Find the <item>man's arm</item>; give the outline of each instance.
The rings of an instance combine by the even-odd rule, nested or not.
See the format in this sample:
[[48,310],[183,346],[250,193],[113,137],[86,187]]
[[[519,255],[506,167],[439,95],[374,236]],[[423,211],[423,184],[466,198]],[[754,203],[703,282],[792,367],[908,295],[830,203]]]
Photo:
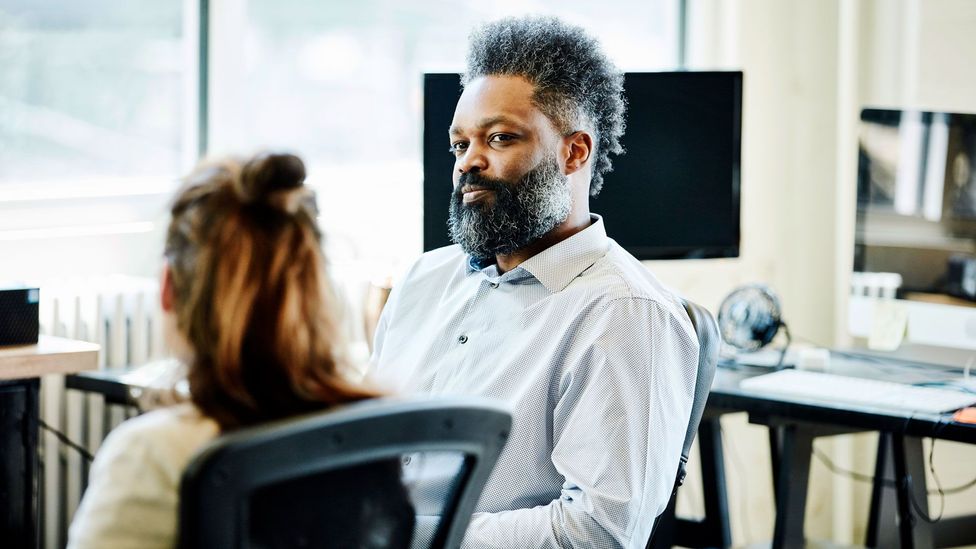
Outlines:
[[528,509],[474,515],[463,546],[467,548],[596,547],[644,548],[655,516],[663,510],[672,489],[690,412],[697,367],[698,343],[687,317],[679,317],[676,310],[649,299],[619,298],[588,315],[568,351],[552,416],[553,432],[552,462],[565,479],[560,498],[546,505]]

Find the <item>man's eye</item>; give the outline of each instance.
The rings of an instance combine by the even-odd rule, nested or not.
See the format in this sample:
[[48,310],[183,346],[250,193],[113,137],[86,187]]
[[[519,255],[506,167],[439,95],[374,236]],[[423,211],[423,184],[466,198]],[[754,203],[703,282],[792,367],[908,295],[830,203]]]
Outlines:
[[449,152],[456,155],[466,150],[468,145],[467,143],[463,142],[457,142],[450,145]]
[[511,141],[515,139],[515,136],[507,134],[493,134],[489,139],[489,143],[506,143]]

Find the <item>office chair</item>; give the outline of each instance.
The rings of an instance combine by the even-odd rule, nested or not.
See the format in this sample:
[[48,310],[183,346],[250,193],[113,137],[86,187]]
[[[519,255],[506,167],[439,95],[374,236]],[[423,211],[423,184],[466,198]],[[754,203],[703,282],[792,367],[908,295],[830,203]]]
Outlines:
[[225,547],[281,547],[383,549],[411,547],[415,522],[415,511],[408,488],[403,484],[401,465],[424,453],[455,456],[458,466],[441,498],[441,511],[428,548],[458,548],[474,508],[508,436],[512,418],[508,412],[486,400],[468,399],[374,399],[316,414],[236,431],[215,440],[194,457],[183,476],[180,491],[180,547],[187,549]]
[[686,474],[686,467],[691,447],[698,429],[712,383],[717,363],[720,339],[716,322],[710,313],[704,308],[685,299],[684,306],[695,329],[700,347],[695,390],[689,422],[687,427],[675,482],[667,507],[655,520],[646,549],[670,547],[674,529],[676,496],[679,487],[683,484]]

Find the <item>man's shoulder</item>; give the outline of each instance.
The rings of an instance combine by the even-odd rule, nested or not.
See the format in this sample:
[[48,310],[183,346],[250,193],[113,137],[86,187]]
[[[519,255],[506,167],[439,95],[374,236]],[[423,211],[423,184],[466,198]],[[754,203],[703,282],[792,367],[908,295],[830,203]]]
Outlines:
[[681,299],[676,292],[664,284],[642,263],[615,242],[611,241],[608,252],[581,276],[588,286],[599,288],[602,299],[606,301],[630,300],[652,303],[676,313],[682,308]]
[[404,280],[411,280],[444,273],[452,273],[465,263],[468,257],[458,245],[451,245],[425,252],[413,263]]

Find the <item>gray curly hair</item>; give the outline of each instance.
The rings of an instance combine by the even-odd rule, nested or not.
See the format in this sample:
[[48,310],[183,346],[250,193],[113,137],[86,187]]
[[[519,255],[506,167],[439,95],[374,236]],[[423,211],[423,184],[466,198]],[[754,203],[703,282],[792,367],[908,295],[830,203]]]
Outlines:
[[492,75],[512,75],[524,77],[535,86],[533,101],[564,135],[584,129],[593,134],[595,145],[590,192],[595,197],[603,186],[603,174],[612,171],[611,154],[624,154],[620,139],[624,133],[626,104],[623,95],[623,75],[603,53],[597,41],[586,34],[582,28],[566,24],[554,17],[504,18],[484,25],[471,33],[466,70],[461,83],[466,85],[477,78]]

